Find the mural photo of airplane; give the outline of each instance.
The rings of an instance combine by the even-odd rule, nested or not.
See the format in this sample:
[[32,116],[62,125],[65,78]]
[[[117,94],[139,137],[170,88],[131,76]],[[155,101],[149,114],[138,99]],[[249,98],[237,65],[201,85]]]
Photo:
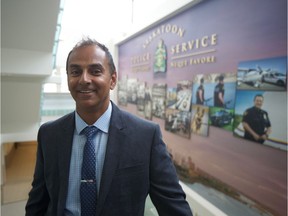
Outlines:
[[280,57],[268,59],[264,59],[256,60],[252,61],[240,62],[238,66],[237,77],[237,89],[258,90],[266,90],[285,91],[287,87],[287,64],[286,62],[287,56],[283,56],[285,57]]
[[238,68],[237,80],[237,84],[238,86],[242,84],[243,83],[245,83],[252,86],[257,88],[261,87],[263,79],[263,77],[266,73],[267,75],[271,69],[270,68],[265,70],[264,70],[259,66],[258,65],[256,69],[248,68]]

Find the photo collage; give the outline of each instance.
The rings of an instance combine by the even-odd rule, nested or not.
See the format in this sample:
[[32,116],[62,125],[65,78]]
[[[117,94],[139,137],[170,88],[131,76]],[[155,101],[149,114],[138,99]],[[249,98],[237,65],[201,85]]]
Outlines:
[[[278,127],[287,117],[287,73],[286,56],[282,57],[239,62],[237,72],[218,73],[208,74],[195,74],[191,80],[178,80],[176,86],[169,86],[165,83],[158,83],[150,85],[135,78],[126,77],[119,80],[118,85],[118,99],[119,105],[125,106],[129,103],[136,105],[138,114],[143,117],[150,120],[154,117],[160,118],[165,121],[165,130],[189,139],[194,134],[206,137],[209,136],[209,127],[211,126],[220,128],[231,132],[235,137],[244,138],[256,143],[262,143],[276,148],[287,149],[286,137],[288,128]],[[253,133],[248,134],[250,129],[266,135],[262,138],[255,135],[253,138]],[[256,104],[255,98],[260,101]],[[273,106],[277,103],[277,109]],[[251,109],[256,107],[257,105],[258,109]]]

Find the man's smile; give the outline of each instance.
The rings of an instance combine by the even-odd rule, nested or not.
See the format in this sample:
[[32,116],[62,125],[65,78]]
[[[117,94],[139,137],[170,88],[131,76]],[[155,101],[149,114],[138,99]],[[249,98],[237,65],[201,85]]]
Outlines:
[[79,93],[87,94],[90,93],[95,92],[95,90],[78,90]]

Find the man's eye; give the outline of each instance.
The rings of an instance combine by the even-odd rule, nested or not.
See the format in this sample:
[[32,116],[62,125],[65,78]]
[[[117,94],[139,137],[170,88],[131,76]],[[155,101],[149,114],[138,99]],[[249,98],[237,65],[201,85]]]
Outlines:
[[93,75],[100,75],[101,74],[101,70],[99,69],[92,69],[90,73]]
[[81,73],[81,71],[79,70],[71,70],[70,73],[71,76],[79,76]]

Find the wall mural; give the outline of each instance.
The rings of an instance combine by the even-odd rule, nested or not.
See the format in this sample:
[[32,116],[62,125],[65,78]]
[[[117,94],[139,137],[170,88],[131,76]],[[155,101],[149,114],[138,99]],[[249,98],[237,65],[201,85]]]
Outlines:
[[[285,127],[285,121],[287,123],[287,106],[283,103],[287,103],[287,56],[280,57],[265,59],[253,60],[240,62],[238,66],[237,81],[237,93],[236,97],[237,101],[235,109],[234,135],[238,137],[242,137],[257,143],[265,144],[277,148],[284,149],[283,146],[287,147],[287,127]],[[253,135],[247,127],[252,128],[258,135]]]
[[[157,122],[162,129],[164,140],[172,156],[179,175],[193,190],[201,192],[204,187],[212,188],[245,204],[247,198],[254,204],[248,208],[266,215],[287,215],[287,209],[287,105],[287,2],[283,0],[277,1],[261,1],[229,2],[222,0],[212,1],[206,0],[195,6],[153,25],[146,30],[118,44],[119,58],[118,104],[123,108],[144,118]],[[278,13],[262,13],[268,9]],[[272,183],[268,173],[274,174]]]

